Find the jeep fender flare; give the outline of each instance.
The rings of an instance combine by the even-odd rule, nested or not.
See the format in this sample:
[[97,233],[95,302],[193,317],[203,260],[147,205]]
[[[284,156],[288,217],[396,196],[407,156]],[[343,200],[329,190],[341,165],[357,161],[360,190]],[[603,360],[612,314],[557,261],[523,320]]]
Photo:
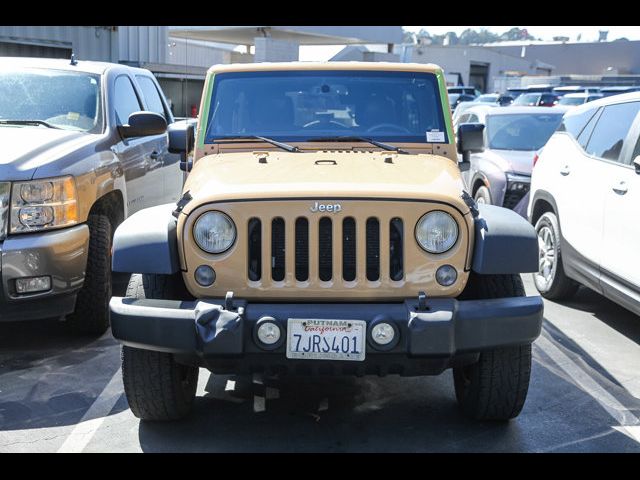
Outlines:
[[472,270],[480,274],[509,274],[538,272],[538,241],[534,227],[524,218],[512,210],[487,204],[479,204],[478,208],[479,214],[475,219],[475,240],[472,265]]
[[113,241],[112,264],[112,270],[116,272],[158,274],[173,274],[180,271],[177,241],[177,220],[172,214],[176,204],[171,203],[144,209],[137,212],[124,221],[115,232]]

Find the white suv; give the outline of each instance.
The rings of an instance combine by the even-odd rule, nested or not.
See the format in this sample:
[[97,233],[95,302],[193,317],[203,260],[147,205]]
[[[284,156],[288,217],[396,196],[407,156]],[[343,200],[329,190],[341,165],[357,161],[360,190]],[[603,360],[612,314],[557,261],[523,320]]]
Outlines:
[[561,124],[541,152],[533,168],[528,215],[538,234],[539,246],[539,271],[534,277],[536,287],[543,296],[550,299],[566,298],[574,294],[581,283],[640,315],[640,93],[630,93],[597,100],[575,108],[566,113]]

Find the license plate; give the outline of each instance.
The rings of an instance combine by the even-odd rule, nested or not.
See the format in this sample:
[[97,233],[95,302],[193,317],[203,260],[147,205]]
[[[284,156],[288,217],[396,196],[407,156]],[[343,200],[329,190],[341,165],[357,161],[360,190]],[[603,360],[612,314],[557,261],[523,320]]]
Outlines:
[[337,360],[356,361],[363,361],[365,357],[366,322],[361,320],[296,319],[288,318],[286,357],[292,359]]

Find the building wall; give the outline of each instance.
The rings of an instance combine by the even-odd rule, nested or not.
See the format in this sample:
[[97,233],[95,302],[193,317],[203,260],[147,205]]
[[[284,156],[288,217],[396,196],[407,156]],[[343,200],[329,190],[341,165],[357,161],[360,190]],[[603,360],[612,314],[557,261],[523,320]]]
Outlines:
[[198,41],[189,40],[181,38],[168,37],[168,45],[166,63],[178,65],[185,65],[209,68],[213,65],[218,64],[226,64],[231,63],[233,50],[229,49],[224,50],[205,45]]
[[494,91],[497,87],[497,80],[508,71],[517,71],[525,73],[535,73],[535,67],[530,61],[490,50],[482,47],[460,46],[400,45],[394,50],[399,54],[403,62],[433,63],[442,67],[446,74],[460,73],[466,86],[469,85],[471,64],[487,64],[487,91]]
[[[40,46],[48,52],[60,47],[61,55],[71,49],[79,60],[116,61],[117,45],[115,41],[115,32],[112,31],[112,27],[92,26],[0,26],[0,43],[5,44],[9,43],[17,46],[6,49],[7,53],[19,51],[18,45],[29,45],[33,47]],[[26,51],[37,52],[37,48],[31,48]]]
[[492,46],[486,44],[487,49],[511,55],[520,56],[524,53],[524,58],[530,61],[539,60],[556,66],[552,74],[574,74],[597,75],[603,74],[608,67],[616,68],[618,74],[640,74],[640,41],[619,41],[617,42],[576,43],[545,44],[541,45],[530,44],[526,45]]
[[131,63],[166,63],[168,44],[168,26],[118,26],[118,62]]

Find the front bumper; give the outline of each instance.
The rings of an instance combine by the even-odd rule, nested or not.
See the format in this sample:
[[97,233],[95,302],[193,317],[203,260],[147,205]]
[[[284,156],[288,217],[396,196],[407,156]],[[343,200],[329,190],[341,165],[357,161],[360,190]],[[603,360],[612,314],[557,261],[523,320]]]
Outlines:
[[[87,261],[89,242],[89,228],[85,224],[48,232],[24,234],[7,237],[0,245],[0,321],[26,320],[39,318],[58,317],[71,313],[74,309],[77,292],[83,285]],[[17,294],[14,281],[18,278],[41,276],[51,276],[51,290],[44,292],[29,294]]]
[[[397,373],[403,375],[437,374],[456,363],[483,350],[504,346],[530,344],[540,335],[543,306],[541,297],[521,297],[466,301],[451,299],[435,299],[427,301],[427,310],[418,310],[418,301],[410,298],[401,303],[282,304],[278,303],[264,304],[235,300],[231,309],[224,309],[225,301],[213,299],[188,302],[114,297],[110,301],[112,333],[122,344],[138,348],[173,353],[177,360],[204,366],[216,373],[317,373],[378,374]],[[365,320],[369,329],[373,322],[384,321],[395,324],[399,332],[399,342],[391,349],[383,352],[368,341],[365,361],[301,360],[287,359],[284,344],[273,350],[263,350],[254,340],[253,332],[256,322],[263,317],[272,317],[286,333],[287,318]]]

